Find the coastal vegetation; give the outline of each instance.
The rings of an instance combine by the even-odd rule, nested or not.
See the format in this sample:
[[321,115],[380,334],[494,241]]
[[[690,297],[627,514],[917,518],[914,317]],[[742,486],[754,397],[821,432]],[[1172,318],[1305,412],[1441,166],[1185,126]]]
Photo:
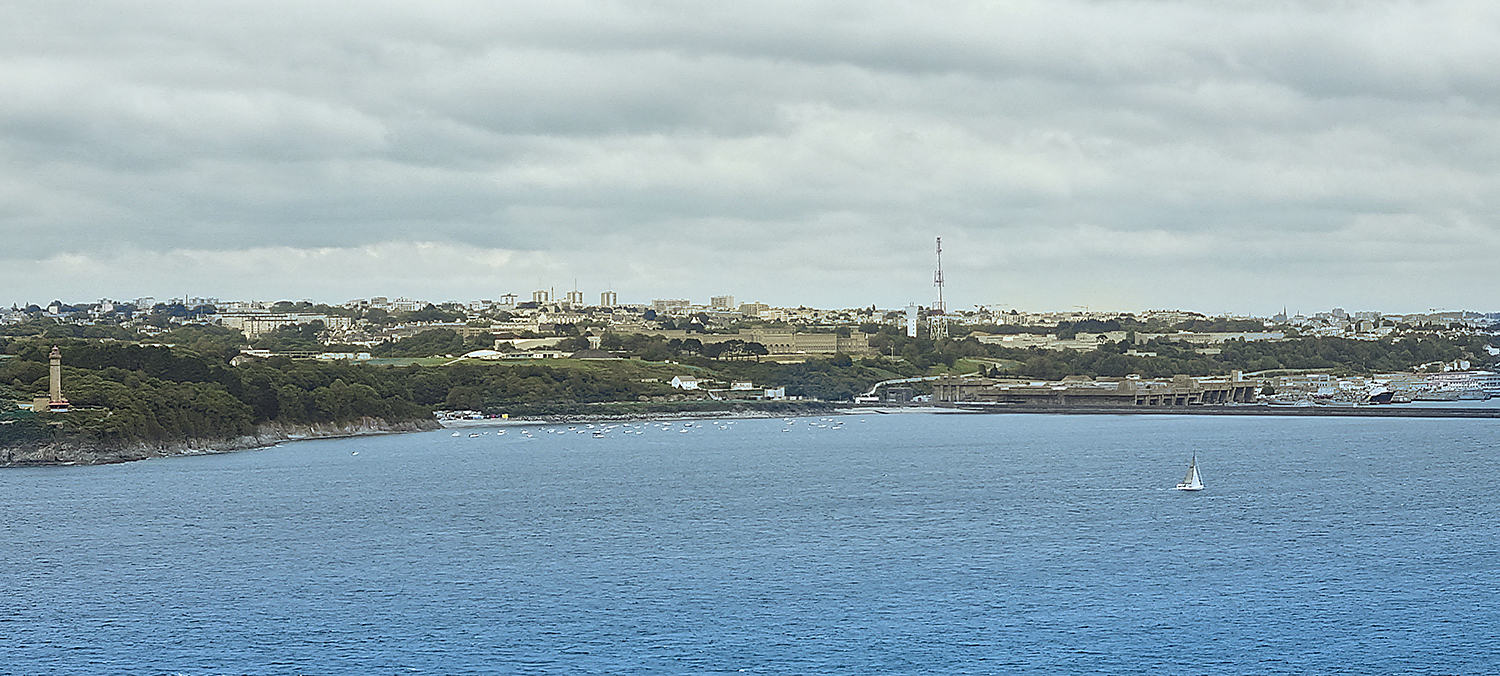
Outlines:
[[1251,373],[1285,370],[1324,370],[1351,375],[1414,370],[1427,365],[1430,370],[1441,364],[1467,359],[1477,367],[1496,364],[1496,358],[1484,349],[1492,340],[1483,336],[1450,338],[1416,336],[1407,338],[1370,341],[1330,337],[1312,337],[1278,341],[1258,341],[1230,340],[1216,346],[1217,354],[1193,345],[1159,338],[1138,345],[1122,342],[1102,344],[1097,351],[1015,349],[1001,348],[992,350],[990,354],[1022,361],[1019,374],[1048,380],[1076,374],[1097,377],[1119,377],[1134,373],[1149,377],[1166,377],[1179,374],[1198,376],[1225,375],[1234,370]]
[[[1069,375],[1166,377],[1181,374],[1200,376],[1316,369],[1345,375],[1432,369],[1466,360],[1475,368],[1496,368],[1496,337],[1487,334],[1445,335],[1417,330],[1377,340],[1298,336],[1279,341],[1230,340],[1208,347],[1173,340],[1169,334],[1136,343],[1136,331],[1159,327],[1118,320],[1076,322],[1053,330],[1062,337],[1118,331],[1123,340],[1101,339],[1094,350],[1019,348],[979,341],[976,337],[912,338],[887,325],[860,325],[876,355],[772,355],[759,343],[734,339],[720,342],[646,334],[611,333],[599,326],[568,327],[552,349],[590,354],[601,358],[485,361],[460,358],[473,349],[495,347],[492,337],[467,338],[445,326],[367,348],[325,344],[324,329],[316,323],[282,327],[248,342],[240,332],[211,325],[168,324],[149,338],[118,327],[51,324],[41,321],[10,325],[0,342],[0,444],[12,445],[65,434],[106,442],[226,439],[244,435],[263,425],[345,424],[362,418],[398,422],[431,419],[435,410],[461,410],[518,416],[568,414],[640,414],[689,409],[724,410],[748,403],[703,401],[708,395],[674,389],[667,383],[678,374],[725,386],[749,382],[753,388],[781,388],[789,398],[847,402],[880,381],[950,373],[1055,380]],[[55,344],[64,353],[63,375],[72,412],[39,416],[11,405],[47,393],[47,354]],[[386,365],[293,358],[235,359],[249,348],[292,353],[369,351]],[[1201,318],[1185,328],[1225,331],[1253,328]],[[423,308],[436,320],[450,319],[451,309]],[[979,327],[986,333],[1014,332],[1016,326]]]
[[395,422],[431,418],[431,409],[413,403],[400,382],[382,371],[343,364],[280,358],[233,368],[223,354],[207,356],[186,348],[73,339],[57,341],[26,339],[9,341],[5,348],[10,357],[0,364],[0,381],[23,400],[48,391],[47,355],[54,343],[66,354],[62,375],[72,412],[46,415],[47,430],[31,422],[15,429],[31,430],[25,437],[40,438],[42,432],[82,435],[98,442],[165,441],[188,438],[226,439],[248,434],[259,423],[345,423],[366,417]]

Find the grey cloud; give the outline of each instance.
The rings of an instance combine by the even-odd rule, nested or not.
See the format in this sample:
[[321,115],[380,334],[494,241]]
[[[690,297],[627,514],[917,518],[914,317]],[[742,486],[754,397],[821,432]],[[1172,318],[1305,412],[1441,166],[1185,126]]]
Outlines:
[[[972,293],[1057,303],[1072,293],[1125,298],[1106,282],[1138,265],[1191,266],[1206,260],[1230,278],[1276,286],[1290,278],[1327,289],[1330,276],[1370,278],[1359,266],[1325,265],[1320,252],[1343,250],[1354,260],[1389,266],[1407,256],[1450,261],[1427,288],[1441,294],[1496,255],[1500,10],[1479,3],[1207,2],[771,2],[726,4],[576,1],[549,3],[153,3],[18,2],[0,34],[0,224],[6,234],[48,231],[52,238],[22,238],[7,257],[42,260],[63,250],[244,251],[270,246],[346,249],[408,241],[543,252],[649,288],[710,283],[702,264],[767,297],[815,287],[832,304],[922,300],[931,262],[923,251],[934,234],[951,234]],[[1042,290],[1033,282],[1063,264],[1089,273]],[[1190,292],[1159,289],[1128,300],[1162,304]],[[623,259],[664,261],[655,280]],[[1411,245],[1408,232],[1442,233],[1433,246]],[[1239,294],[1227,280],[1200,293]],[[590,248],[607,248],[612,257],[576,258]]]

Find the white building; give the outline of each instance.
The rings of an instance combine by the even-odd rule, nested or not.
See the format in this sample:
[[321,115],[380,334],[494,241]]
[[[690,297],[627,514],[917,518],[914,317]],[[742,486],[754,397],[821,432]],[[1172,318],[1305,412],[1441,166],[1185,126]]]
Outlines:
[[398,298],[390,303],[391,309],[397,312],[412,312],[420,309],[425,305],[422,301],[406,298]]
[[1491,397],[1500,397],[1500,374],[1488,371],[1453,371],[1442,373],[1436,373],[1428,375],[1427,380],[1435,389],[1448,390],[1482,390]]

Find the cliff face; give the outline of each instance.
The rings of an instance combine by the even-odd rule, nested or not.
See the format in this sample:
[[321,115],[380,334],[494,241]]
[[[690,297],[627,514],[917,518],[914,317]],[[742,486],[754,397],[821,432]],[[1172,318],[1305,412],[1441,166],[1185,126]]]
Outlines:
[[231,452],[265,447],[286,441],[295,440],[425,431],[442,428],[435,419],[391,423],[382,419],[365,417],[342,425],[327,423],[300,425],[269,423],[258,426],[254,434],[226,440],[185,439],[166,442],[140,442],[106,443],[79,437],[56,439],[50,442],[0,449],[0,466],[77,465],[107,464],[178,455]]

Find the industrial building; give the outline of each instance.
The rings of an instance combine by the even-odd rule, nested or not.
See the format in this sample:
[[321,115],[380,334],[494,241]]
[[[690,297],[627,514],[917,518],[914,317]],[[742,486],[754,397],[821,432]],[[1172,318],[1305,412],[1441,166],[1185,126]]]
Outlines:
[[1091,379],[1087,376],[1069,376],[1060,381],[1035,381],[970,377],[944,377],[934,381],[934,398],[939,403],[1056,407],[1158,407],[1237,404],[1255,404],[1259,380],[1245,379],[1238,371],[1226,378],[1197,378],[1181,375],[1168,379],[1141,379],[1136,377]]

